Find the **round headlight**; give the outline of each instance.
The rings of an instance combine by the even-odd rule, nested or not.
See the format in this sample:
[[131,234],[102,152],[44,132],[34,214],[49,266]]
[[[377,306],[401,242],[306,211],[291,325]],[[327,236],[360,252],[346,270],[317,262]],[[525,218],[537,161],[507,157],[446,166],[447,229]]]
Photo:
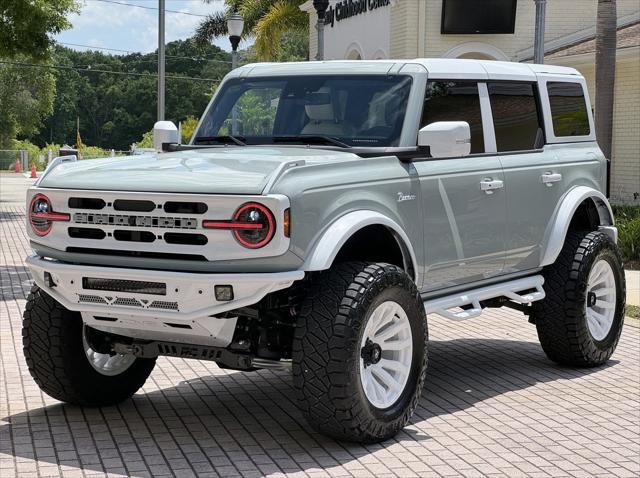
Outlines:
[[235,213],[233,217],[233,222],[244,225],[242,227],[234,228],[233,231],[234,236],[239,243],[245,247],[250,248],[259,248],[264,246],[270,242],[274,235],[276,226],[274,217],[270,210],[264,206],[258,203],[246,203],[239,208]]
[[70,221],[70,215],[63,213],[54,213],[49,198],[42,194],[37,194],[31,201],[29,208],[29,221],[34,232],[39,236],[43,236],[49,233],[52,227],[53,222],[58,221]]

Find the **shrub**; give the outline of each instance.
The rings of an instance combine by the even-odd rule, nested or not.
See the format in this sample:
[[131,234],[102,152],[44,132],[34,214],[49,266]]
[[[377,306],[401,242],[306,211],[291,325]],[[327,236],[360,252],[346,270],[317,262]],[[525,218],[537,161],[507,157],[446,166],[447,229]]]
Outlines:
[[640,206],[614,206],[613,208],[618,230],[618,244],[623,255],[624,260],[628,262],[640,262]]

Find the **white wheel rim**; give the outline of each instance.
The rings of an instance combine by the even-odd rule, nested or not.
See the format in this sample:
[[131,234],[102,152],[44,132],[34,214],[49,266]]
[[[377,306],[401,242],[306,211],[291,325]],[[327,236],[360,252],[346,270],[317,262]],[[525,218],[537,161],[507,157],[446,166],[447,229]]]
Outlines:
[[614,320],[616,308],[616,284],[614,272],[608,261],[601,259],[594,264],[589,274],[585,304],[588,329],[594,339],[600,341],[606,338],[610,331]]
[[411,326],[407,315],[403,308],[397,303],[392,301],[386,301],[377,306],[369,316],[361,341],[360,350],[360,378],[362,387],[369,402],[375,407],[384,409],[393,405],[403,393],[409,377],[412,362],[413,344]]
[[114,354],[114,355],[99,353],[92,349],[88,343],[83,329],[83,347],[88,360],[91,366],[99,373],[106,376],[115,376],[120,374],[127,370],[132,365],[136,358],[133,354]]

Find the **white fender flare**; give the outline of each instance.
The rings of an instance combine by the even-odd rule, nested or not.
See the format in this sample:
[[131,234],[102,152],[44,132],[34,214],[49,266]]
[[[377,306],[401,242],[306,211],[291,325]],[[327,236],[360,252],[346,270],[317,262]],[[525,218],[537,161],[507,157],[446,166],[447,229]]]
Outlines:
[[[342,246],[358,231],[367,226],[374,225],[380,225],[385,226],[395,233],[396,238],[402,251],[405,262],[410,261],[415,274],[414,281],[419,284],[418,280],[419,270],[413,246],[403,228],[394,221],[381,213],[369,210],[362,210],[349,213],[336,220],[330,225],[317,242],[304,264],[302,270],[307,271],[317,271],[329,269]],[[410,257],[404,257],[407,252]]]
[[541,267],[554,263],[561,251],[572,219],[580,204],[587,199],[593,200],[598,212],[600,225],[599,229],[611,237],[614,242],[617,242],[617,230],[614,226],[614,216],[610,205],[606,197],[599,191],[586,186],[579,186],[572,189],[566,194],[557,207],[553,219],[547,229],[546,236],[546,247],[542,252]]

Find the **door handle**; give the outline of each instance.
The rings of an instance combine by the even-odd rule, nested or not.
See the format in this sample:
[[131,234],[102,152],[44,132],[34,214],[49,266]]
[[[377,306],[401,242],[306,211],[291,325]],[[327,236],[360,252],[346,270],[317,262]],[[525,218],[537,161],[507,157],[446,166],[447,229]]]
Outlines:
[[553,185],[552,183],[558,182],[562,180],[562,174],[558,173],[545,172],[541,177],[541,181],[549,187]]
[[500,189],[504,187],[504,182],[501,180],[495,180],[488,178],[480,182],[480,189],[488,194],[493,194],[494,190]]

